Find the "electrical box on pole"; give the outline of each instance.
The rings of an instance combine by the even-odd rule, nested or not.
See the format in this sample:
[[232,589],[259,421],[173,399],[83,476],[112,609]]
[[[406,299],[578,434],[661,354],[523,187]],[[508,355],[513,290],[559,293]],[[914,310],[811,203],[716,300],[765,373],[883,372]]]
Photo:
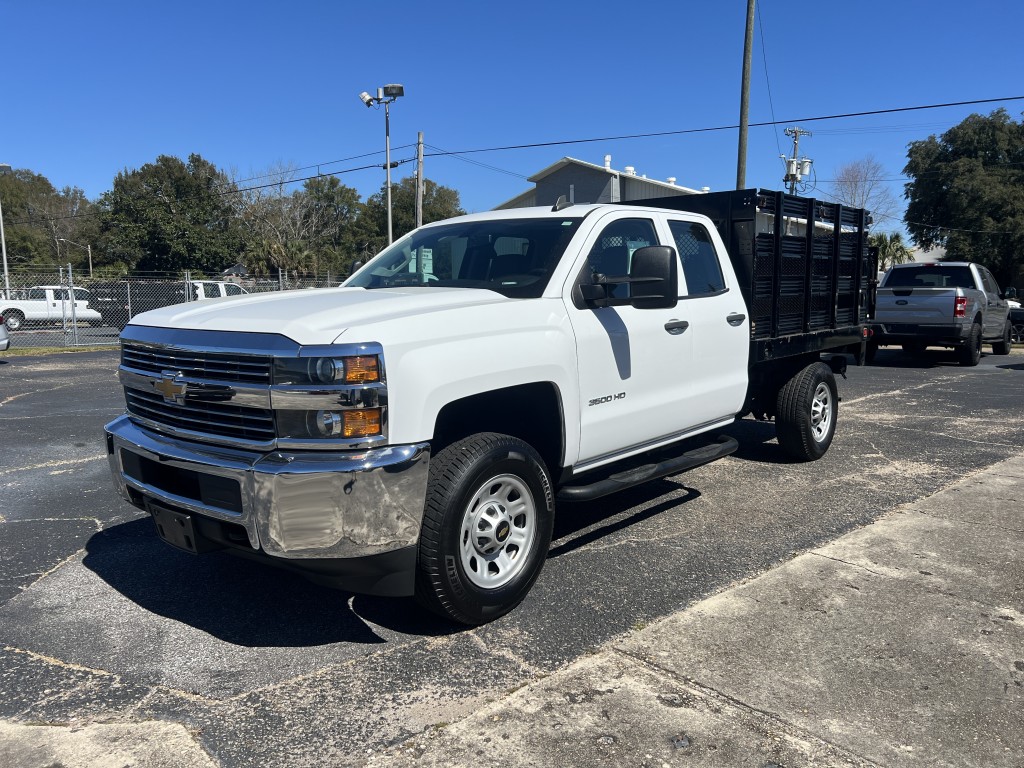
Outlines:
[[791,157],[781,156],[786,168],[786,173],[782,181],[789,185],[789,194],[796,194],[797,186],[803,178],[810,175],[813,162],[809,157],[799,158],[799,141],[801,136],[812,136],[811,132],[797,127],[785,128],[784,134],[793,138],[793,153]]

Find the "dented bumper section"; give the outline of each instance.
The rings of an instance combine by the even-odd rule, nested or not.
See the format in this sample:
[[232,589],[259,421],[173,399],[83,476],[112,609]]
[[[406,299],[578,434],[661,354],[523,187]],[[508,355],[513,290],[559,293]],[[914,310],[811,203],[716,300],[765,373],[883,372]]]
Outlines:
[[359,592],[394,595],[412,594],[416,550],[424,506],[430,453],[427,443],[354,451],[263,453],[184,441],[139,427],[125,415],[105,426],[110,469],[121,496],[141,509],[172,509],[194,520],[197,534],[221,547],[307,573],[315,580]]

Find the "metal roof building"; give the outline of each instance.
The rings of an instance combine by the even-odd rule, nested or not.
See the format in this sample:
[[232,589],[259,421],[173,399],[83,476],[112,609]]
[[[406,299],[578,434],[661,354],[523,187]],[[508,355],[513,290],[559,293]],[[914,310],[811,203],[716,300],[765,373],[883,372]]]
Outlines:
[[554,205],[561,196],[574,203],[612,203],[679,195],[700,194],[708,189],[697,190],[677,185],[674,177],[661,181],[638,175],[633,167],[627,166],[621,171],[611,168],[611,155],[605,155],[603,166],[590,163],[569,157],[565,157],[528,178],[534,187],[497,206],[495,210]]

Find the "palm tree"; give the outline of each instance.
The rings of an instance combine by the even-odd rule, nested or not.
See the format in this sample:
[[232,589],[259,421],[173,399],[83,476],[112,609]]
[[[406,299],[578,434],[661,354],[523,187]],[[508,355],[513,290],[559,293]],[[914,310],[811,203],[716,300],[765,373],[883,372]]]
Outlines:
[[896,232],[888,233],[874,233],[869,236],[869,245],[878,248],[878,271],[884,271],[893,265],[912,261],[913,257],[910,250],[904,242],[900,233]]

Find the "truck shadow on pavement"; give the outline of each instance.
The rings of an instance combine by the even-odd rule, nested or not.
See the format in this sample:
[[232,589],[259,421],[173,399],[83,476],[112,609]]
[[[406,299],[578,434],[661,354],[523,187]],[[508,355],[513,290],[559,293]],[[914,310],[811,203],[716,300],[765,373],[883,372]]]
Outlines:
[[[586,502],[561,502],[557,505],[551,547],[548,554],[549,559],[560,557],[601,539],[640,523],[666,510],[699,498],[700,492],[671,480],[663,479],[650,482],[597,500]],[[667,494],[672,497],[650,505]]]
[[[918,352],[906,352],[898,348],[885,349],[879,349],[869,367],[878,367],[927,370],[928,369],[950,367],[961,367],[956,351],[951,349],[937,349],[931,348]],[[983,352],[982,360],[991,354]]]
[[144,517],[106,529],[89,538],[83,564],[119,593],[147,612],[199,629],[223,641],[246,647],[313,647],[338,643],[377,644],[386,642],[361,617],[398,632],[424,636],[447,635],[458,629],[418,607],[412,599],[358,596],[314,584],[298,574],[219,552],[195,556],[172,548],[158,539],[151,519]]

